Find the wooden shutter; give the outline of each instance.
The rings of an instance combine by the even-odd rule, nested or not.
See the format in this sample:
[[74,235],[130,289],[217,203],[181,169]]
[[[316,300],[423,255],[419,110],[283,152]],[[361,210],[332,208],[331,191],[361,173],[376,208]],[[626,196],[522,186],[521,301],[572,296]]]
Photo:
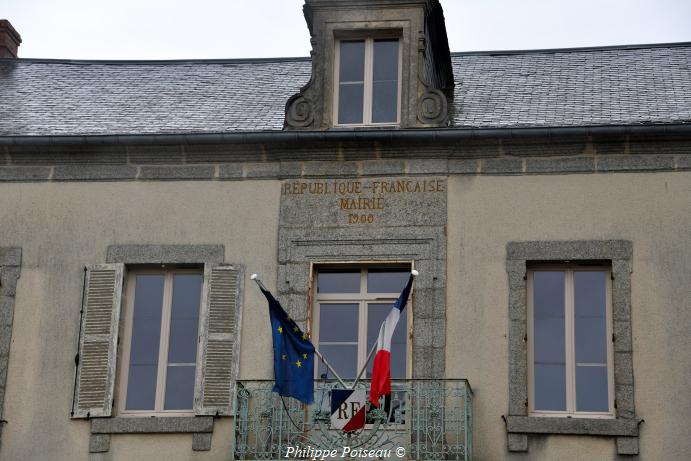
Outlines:
[[232,415],[235,390],[235,381],[238,373],[241,314],[240,285],[243,279],[243,269],[237,266],[217,266],[205,270],[205,298],[202,303],[200,345],[198,352],[198,361],[201,365],[198,369],[195,391],[195,413],[199,415]]
[[106,417],[111,415],[116,367],[117,339],[121,305],[124,264],[103,264],[87,266],[79,343],[76,387],[72,414],[72,418]]

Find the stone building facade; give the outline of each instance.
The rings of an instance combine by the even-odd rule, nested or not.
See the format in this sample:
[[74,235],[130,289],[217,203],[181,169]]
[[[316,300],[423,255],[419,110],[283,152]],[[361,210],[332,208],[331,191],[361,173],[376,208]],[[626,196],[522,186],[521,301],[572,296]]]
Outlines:
[[[555,50],[449,53],[442,8],[436,0],[306,0],[304,9],[313,48],[311,58],[190,61],[67,61],[16,58],[20,35],[6,22],[0,22],[0,44],[5,44],[0,77],[0,459],[112,460],[135,459],[221,460],[283,457],[278,428],[290,428],[279,408],[243,400],[272,376],[272,350],[266,303],[249,276],[257,272],[296,321],[347,371],[350,346],[360,366],[367,352],[373,304],[388,304],[392,295],[330,293],[325,280],[359,274],[361,287],[414,268],[420,271],[402,332],[399,413],[383,433],[406,450],[405,459],[551,460],[684,459],[691,448],[685,424],[690,414],[691,295],[691,43]],[[326,306],[360,306],[354,341],[328,341]],[[463,422],[435,414],[462,408]],[[312,407],[291,414],[311,418]],[[463,395],[448,391],[462,381]],[[277,429],[259,434],[256,425]],[[194,312],[178,313],[190,303]]]

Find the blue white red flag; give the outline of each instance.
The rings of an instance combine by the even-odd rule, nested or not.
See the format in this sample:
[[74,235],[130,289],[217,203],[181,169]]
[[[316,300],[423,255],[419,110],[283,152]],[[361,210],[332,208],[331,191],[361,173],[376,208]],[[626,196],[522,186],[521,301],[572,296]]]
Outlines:
[[399,320],[402,311],[405,307],[410,294],[414,278],[418,272],[413,270],[407,283],[399,297],[394,304],[393,308],[384,321],[380,328],[377,343],[377,348],[373,366],[369,401],[374,407],[379,407],[379,400],[382,395],[391,395],[391,387],[390,356],[392,337]]

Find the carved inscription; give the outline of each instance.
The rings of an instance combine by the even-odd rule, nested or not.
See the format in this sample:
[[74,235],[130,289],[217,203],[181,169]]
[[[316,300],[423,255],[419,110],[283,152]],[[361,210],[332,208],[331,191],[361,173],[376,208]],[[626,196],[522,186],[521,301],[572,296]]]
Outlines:
[[326,198],[333,197],[333,205],[344,214],[345,222],[349,224],[372,224],[376,222],[379,215],[390,206],[391,197],[398,197],[405,194],[432,194],[445,192],[445,181],[441,179],[417,179],[413,178],[393,179],[353,179],[339,180],[289,181],[284,183],[282,189],[282,195],[295,199],[318,196]]

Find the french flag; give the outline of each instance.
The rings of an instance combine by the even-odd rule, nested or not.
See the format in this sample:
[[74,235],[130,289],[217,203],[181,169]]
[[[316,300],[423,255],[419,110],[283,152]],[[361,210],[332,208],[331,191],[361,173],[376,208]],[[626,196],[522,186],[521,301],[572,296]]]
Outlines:
[[405,307],[410,294],[414,278],[418,275],[418,271],[412,270],[409,280],[394,305],[391,311],[386,318],[380,328],[377,343],[377,348],[373,366],[369,399],[370,403],[375,407],[379,408],[379,400],[382,395],[391,395],[391,387],[390,356],[392,337],[398,322],[402,311]]

